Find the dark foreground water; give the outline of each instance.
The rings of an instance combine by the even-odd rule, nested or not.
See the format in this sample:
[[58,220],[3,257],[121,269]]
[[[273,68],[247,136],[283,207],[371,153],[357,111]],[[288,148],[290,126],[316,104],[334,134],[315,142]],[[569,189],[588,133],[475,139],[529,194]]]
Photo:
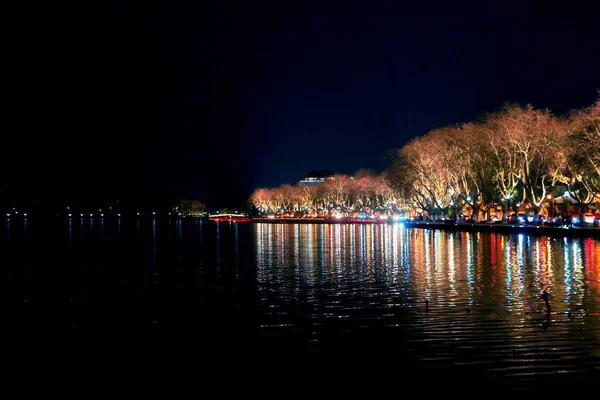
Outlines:
[[[369,386],[437,391],[476,390],[483,385],[490,394],[505,390],[553,391],[568,388],[572,394],[598,387],[600,376],[600,243],[593,239],[557,239],[530,236],[407,229],[400,225],[240,224],[142,219],[24,221],[13,218],[0,233],[0,261],[5,310],[5,351],[17,371],[36,366],[45,372],[55,371],[61,360],[68,360],[71,370],[105,367],[124,375],[145,371],[156,380],[176,370],[207,383],[217,380],[229,390],[245,388],[234,383],[245,377],[262,388],[283,385],[291,392],[314,384],[342,385],[349,393]],[[550,293],[551,314],[540,296],[544,289]]]

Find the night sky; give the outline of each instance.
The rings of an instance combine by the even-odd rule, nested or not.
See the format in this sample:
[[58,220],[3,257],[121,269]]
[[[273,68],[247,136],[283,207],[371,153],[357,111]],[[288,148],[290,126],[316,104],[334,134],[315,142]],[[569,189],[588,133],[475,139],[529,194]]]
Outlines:
[[216,1],[194,7],[169,4],[123,8],[14,10],[6,15],[15,27],[8,30],[8,104],[2,162],[3,186],[24,196],[84,202],[90,199],[130,198],[140,202],[166,198],[186,197],[203,201],[210,207],[241,207],[255,188],[296,182],[311,170],[324,169],[350,174],[363,167],[381,171],[389,165],[388,152],[437,127],[473,120],[509,101],[548,108],[558,114],[594,103],[600,86],[600,28],[597,9],[586,3],[568,2],[554,8],[549,2],[478,2],[459,6],[452,2],[428,2],[276,1]]

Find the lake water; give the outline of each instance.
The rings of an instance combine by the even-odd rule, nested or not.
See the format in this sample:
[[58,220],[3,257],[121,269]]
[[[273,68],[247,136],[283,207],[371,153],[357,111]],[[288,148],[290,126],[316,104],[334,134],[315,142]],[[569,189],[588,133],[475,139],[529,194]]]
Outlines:
[[[304,224],[240,224],[158,219],[81,219],[28,222],[14,218],[7,223],[0,239],[0,263],[13,341],[30,344],[39,353],[60,343],[71,348],[102,348],[102,352],[115,345],[146,361],[158,354],[174,362],[180,357],[252,370],[254,364],[272,373],[279,368],[310,364],[310,370],[330,373],[332,369],[348,374],[375,370],[393,376],[442,378],[455,382],[498,382],[510,390],[548,388],[557,385],[595,385],[600,375],[600,243],[596,240],[408,229],[402,225]],[[549,293],[550,314],[540,294],[545,290]]]

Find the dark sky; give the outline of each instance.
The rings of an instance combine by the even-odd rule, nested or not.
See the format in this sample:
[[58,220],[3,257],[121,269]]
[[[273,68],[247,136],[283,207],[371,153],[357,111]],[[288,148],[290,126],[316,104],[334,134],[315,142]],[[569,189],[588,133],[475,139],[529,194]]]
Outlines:
[[560,113],[592,104],[600,87],[600,49],[598,11],[585,3],[568,2],[556,7],[547,2],[478,2],[474,3],[375,1],[370,2],[334,1],[213,1],[192,7],[170,3],[134,7],[19,9],[6,16],[15,25],[8,30],[8,105],[3,163],[4,183],[29,195],[71,199],[126,197],[145,199],[180,195],[205,201],[210,207],[241,206],[256,187],[293,183],[313,169],[327,169],[341,173],[353,173],[360,168],[385,169],[388,151],[436,127],[472,120],[508,101],[528,103]]

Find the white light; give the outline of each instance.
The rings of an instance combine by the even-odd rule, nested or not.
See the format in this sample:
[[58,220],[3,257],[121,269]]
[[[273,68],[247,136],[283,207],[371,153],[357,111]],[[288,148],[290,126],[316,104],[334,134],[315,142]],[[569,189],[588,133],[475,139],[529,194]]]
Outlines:
[[17,214],[18,214],[18,211],[14,212]]
[[139,212],[137,214],[139,217]]
[[73,216],[71,215],[73,214],[68,214],[69,217]]
[[80,213],[80,217],[83,217],[85,215],[81,214]]
[[105,215],[103,214],[99,215],[102,217]]
[[8,213],[6,215],[7,217],[11,217],[9,216],[12,214]]
[[565,197],[568,197],[569,196],[569,192],[567,191],[565,191],[564,194]]
[[155,212],[151,213],[154,215],[155,215]]
[[26,213],[22,214],[26,217],[28,214]]
[[94,214],[90,214],[90,217],[94,216],[92,215]]
[[120,217],[121,215],[119,212],[118,216]]
[[472,199],[469,195],[469,197],[467,197],[467,201],[470,201],[468,202],[472,201]]
[[511,195],[507,195],[506,198],[508,200],[512,199],[511,198]]

